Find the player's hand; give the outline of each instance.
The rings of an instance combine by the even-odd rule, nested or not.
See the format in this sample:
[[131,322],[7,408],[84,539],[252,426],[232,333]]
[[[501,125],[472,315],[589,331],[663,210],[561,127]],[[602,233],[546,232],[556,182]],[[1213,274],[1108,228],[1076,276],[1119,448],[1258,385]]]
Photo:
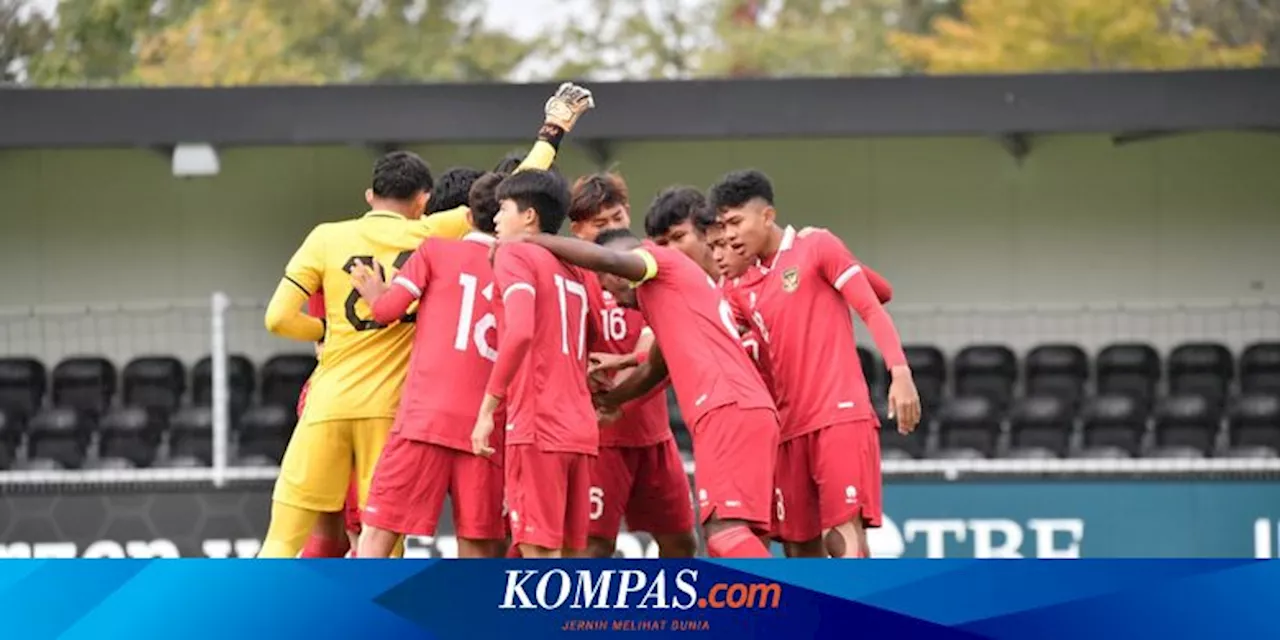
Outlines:
[[888,417],[896,420],[899,433],[906,435],[914,431],[921,419],[921,406],[918,392],[911,374],[909,370],[895,370],[892,374],[892,381],[889,389],[888,404]]
[[827,229],[819,227],[805,227],[797,233],[797,237],[803,238],[816,232],[823,231],[828,231]]
[[482,412],[477,418],[472,434],[471,440],[473,453],[478,456],[488,457],[494,454],[495,450],[489,443],[490,436],[494,428],[494,421],[492,413],[487,415]]
[[636,366],[635,356],[631,354],[591,353],[588,360],[588,376],[603,375],[611,375],[621,370]]
[[378,299],[387,288],[382,275],[356,258],[350,277],[352,285],[366,302]]
[[610,391],[614,386],[613,380],[609,374],[605,372],[592,372],[588,371],[588,388],[591,394],[601,394]]
[[597,419],[600,425],[608,425],[617,421],[621,416],[621,408],[616,406],[608,405],[597,405],[596,408]]
[[567,133],[572,130],[578,119],[588,110],[595,106],[592,92],[580,86],[570,83],[563,83],[544,106],[545,123],[558,127]]

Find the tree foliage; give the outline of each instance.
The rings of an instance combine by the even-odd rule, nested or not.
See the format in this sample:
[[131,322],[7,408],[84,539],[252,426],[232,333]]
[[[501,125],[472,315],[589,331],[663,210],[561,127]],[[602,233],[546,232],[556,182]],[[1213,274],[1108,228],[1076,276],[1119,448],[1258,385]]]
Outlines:
[[32,57],[44,50],[52,36],[52,30],[46,19],[37,12],[23,10],[23,3],[18,0],[0,0],[0,84],[14,83],[23,77]]
[[1253,66],[1260,62],[1264,53],[1260,44],[1226,45],[1208,28],[1178,21],[1170,0],[965,0],[962,19],[940,18],[934,22],[932,34],[893,33],[889,42],[904,59],[929,73],[1141,70],[1210,67]]

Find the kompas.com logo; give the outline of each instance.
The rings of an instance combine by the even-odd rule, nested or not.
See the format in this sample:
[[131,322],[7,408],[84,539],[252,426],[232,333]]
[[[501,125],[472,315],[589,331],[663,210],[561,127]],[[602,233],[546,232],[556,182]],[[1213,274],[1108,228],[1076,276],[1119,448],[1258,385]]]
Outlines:
[[630,609],[777,609],[782,600],[782,585],[775,582],[716,582],[700,587],[698,569],[681,569],[670,574],[665,568],[652,572],[635,569],[615,570],[566,570],[557,568],[548,570],[525,569],[505,571],[505,586],[499,609],[532,609],[536,610],[585,609],[625,610]]

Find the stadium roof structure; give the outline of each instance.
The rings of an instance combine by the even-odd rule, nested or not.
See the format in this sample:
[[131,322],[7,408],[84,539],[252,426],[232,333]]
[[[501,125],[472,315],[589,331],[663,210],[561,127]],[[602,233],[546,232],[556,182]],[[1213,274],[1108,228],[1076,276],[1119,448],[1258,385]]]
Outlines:
[[[574,137],[604,147],[611,141],[629,140],[889,136],[909,135],[1001,137],[1016,155],[1026,136],[1053,133],[1109,133],[1122,142],[1171,133],[1212,130],[1280,130],[1280,68],[1181,72],[812,79],[769,79],[593,83],[600,108],[585,119]],[[496,142],[526,137],[551,84],[438,84],[220,88],[0,89],[0,148],[119,147],[167,147],[183,141],[228,146],[299,144],[376,144]]]

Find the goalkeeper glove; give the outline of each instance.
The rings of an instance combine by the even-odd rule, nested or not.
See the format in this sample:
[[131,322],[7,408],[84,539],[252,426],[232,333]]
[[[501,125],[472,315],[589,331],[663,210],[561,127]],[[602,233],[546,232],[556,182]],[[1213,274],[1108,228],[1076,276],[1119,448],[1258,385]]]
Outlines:
[[570,132],[583,113],[595,106],[591,91],[571,83],[564,83],[546,103],[544,108],[545,116],[545,123],[558,127],[565,132]]

